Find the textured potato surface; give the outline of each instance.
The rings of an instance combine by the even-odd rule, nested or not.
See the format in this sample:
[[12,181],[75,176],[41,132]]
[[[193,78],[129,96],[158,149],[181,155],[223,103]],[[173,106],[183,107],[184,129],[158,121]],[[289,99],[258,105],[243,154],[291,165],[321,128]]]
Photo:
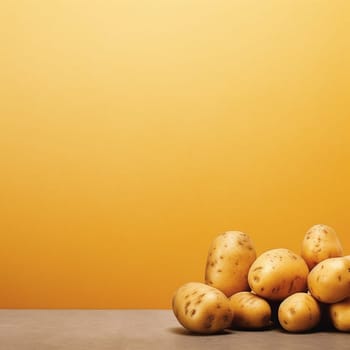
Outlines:
[[176,317],[182,326],[191,331],[197,333],[209,334],[219,332],[231,326],[233,314],[229,304],[228,298],[220,291],[203,283],[195,282],[190,282],[180,287],[174,294],[172,304],[173,311]]
[[306,291],[307,283],[308,268],[305,262],[301,257],[290,250],[283,248],[269,250],[259,256],[250,267],[248,277],[248,281],[251,288],[257,295],[270,300],[282,300],[292,294],[301,291]]
[[350,332],[350,297],[342,301],[334,304],[330,305],[329,309],[329,313],[333,326],[338,330],[344,332]]
[[232,324],[232,328],[247,329],[258,329],[265,328],[271,325],[271,308],[268,302],[262,298],[250,292],[239,292],[230,297],[230,307],[233,312],[234,316]]
[[333,257],[339,257],[343,255],[343,248],[339,239],[334,229],[326,225],[319,224],[311,227],[306,233],[302,242],[301,255],[307,263],[310,270],[320,262],[328,258]]
[[249,290],[247,277],[250,266],[256,258],[256,253],[252,242],[249,236],[245,233],[238,231],[228,231],[216,237],[213,241],[209,249],[205,271],[205,282],[209,285],[214,287],[222,291],[228,297],[238,292]]
[[336,258],[330,258],[323,261],[316,265],[310,272],[308,276],[308,287],[311,294],[318,300],[324,303],[336,303],[350,296],[350,259],[343,257]]
[[310,330],[316,326],[317,326],[320,321],[321,317],[321,312],[320,307],[317,301],[310,295],[306,293],[300,293],[300,292],[292,295],[285,299],[280,305],[278,311],[278,317],[280,325],[286,330],[290,332],[302,332]]

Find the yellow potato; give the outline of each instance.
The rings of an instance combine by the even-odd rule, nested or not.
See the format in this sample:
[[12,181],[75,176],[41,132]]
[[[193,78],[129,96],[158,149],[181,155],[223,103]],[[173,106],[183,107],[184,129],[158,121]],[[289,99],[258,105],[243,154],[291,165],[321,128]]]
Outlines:
[[330,258],[321,262],[314,267],[309,274],[308,279],[308,287],[311,294],[318,300],[324,303],[336,303],[350,296],[350,259],[343,257],[339,257],[335,258]]
[[278,317],[280,324],[283,328],[289,332],[304,332],[310,330],[318,325],[321,319],[321,312],[320,307],[317,301],[310,295],[306,293],[299,292],[290,296],[283,301],[281,303],[278,310]]
[[281,300],[296,292],[306,291],[307,283],[307,276],[309,271],[306,263],[301,257],[290,250],[282,248],[268,250],[259,256],[250,267],[248,278],[249,285],[254,292],[258,295],[269,300]]
[[350,332],[350,297],[342,301],[334,304],[329,305],[329,312],[332,323],[335,328],[340,331],[346,332]]
[[219,332],[231,326],[233,314],[230,308],[229,299],[220,291],[203,283],[191,282],[180,287],[175,293],[173,297],[172,304],[173,311],[176,317],[182,326],[195,333],[210,334]]
[[250,292],[243,291],[235,294],[229,298],[231,310],[233,311],[234,317],[232,323],[232,328],[249,329],[258,329],[265,328],[271,325],[271,308],[268,302],[262,298]]
[[317,264],[322,261],[328,258],[333,257],[339,257],[343,255],[343,249],[338,237],[334,229],[326,225],[317,224],[311,227],[305,235],[302,244],[301,251],[301,255],[307,263],[310,270]]
[[249,289],[247,278],[249,269],[256,257],[255,249],[249,236],[243,232],[235,231],[228,231],[216,237],[211,244],[208,254],[205,275],[205,282],[210,285],[222,291],[228,297],[240,291],[245,291]]

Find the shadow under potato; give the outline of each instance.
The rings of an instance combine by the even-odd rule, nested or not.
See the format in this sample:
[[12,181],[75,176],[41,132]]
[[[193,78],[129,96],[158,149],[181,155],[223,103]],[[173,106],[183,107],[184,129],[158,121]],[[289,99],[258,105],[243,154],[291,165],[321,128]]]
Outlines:
[[270,325],[262,328],[253,328],[235,327],[231,328],[232,331],[249,332],[264,332],[276,330],[278,328],[274,325]]
[[235,330],[228,329],[215,333],[209,334],[205,334],[192,332],[182,327],[171,327],[166,329],[168,330],[168,331],[174,334],[185,336],[192,336],[203,337],[220,336],[229,335],[235,332],[233,331]]

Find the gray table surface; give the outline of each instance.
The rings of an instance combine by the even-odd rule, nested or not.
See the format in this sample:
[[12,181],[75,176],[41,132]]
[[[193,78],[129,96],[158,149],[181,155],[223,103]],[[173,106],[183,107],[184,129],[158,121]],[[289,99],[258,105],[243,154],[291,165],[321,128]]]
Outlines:
[[300,350],[305,349],[350,349],[350,334],[335,332],[318,332],[306,334],[289,334],[279,330],[257,331],[253,332],[243,331],[231,331],[224,334],[207,336],[190,334],[180,326],[170,310],[10,310],[2,309],[0,313],[0,350],[39,350],[64,349],[71,350],[90,349],[103,350],[107,349],[124,350],[163,349],[167,350],[178,349],[233,349],[237,350],[254,349],[281,349],[285,350],[296,349]]

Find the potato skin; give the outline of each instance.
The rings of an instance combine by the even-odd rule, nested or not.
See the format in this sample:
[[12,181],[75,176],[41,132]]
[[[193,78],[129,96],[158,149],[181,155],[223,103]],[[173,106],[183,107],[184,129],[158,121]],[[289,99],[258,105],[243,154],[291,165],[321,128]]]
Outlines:
[[309,274],[308,279],[308,288],[311,294],[319,301],[330,304],[339,302],[350,296],[350,259],[343,257],[339,257],[335,258],[330,258],[323,261],[316,265]]
[[282,300],[296,292],[306,291],[307,283],[307,276],[309,271],[306,263],[300,256],[288,249],[282,248],[268,250],[260,255],[251,266],[248,275],[248,281],[251,289],[258,295],[266,299],[274,301]]
[[174,294],[172,302],[172,308],[175,315],[180,324],[185,328],[194,333],[209,334],[216,333],[230,327],[232,322],[233,314],[229,304],[228,298],[220,291],[203,283],[195,282],[191,282],[183,285]]
[[328,258],[333,257],[338,257],[343,256],[343,248],[339,239],[334,229],[326,225],[318,224],[311,227],[307,232],[304,237],[301,248],[301,255],[306,262],[310,270],[320,262]]
[[249,290],[247,278],[248,272],[251,265],[256,258],[256,253],[251,240],[247,234],[239,231],[229,231],[219,235],[213,240],[209,249],[205,273],[205,282],[209,285],[214,287],[222,291],[228,297],[238,292]]
[[338,330],[344,332],[350,332],[350,297],[342,301],[337,303],[331,304],[329,307],[329,313],[331,321],[334,327]]
[[283,301],[281,303],[278,310],[278,317],[280,325],[288,332],[304,332],[310,330],[318,325],[321,319],[321,311],[320,307],[318,303],[311,295],[302,292],[298,292],[288,297]]
[[234,316],[232,323],[232,328],[245,329],[259,329],[266,328],[271,325],[271,308],[268,302],[262,298],[251,292],[242,291],[244,292],[239,292],[233,295],[229,298],[230,302],[230,306]]

